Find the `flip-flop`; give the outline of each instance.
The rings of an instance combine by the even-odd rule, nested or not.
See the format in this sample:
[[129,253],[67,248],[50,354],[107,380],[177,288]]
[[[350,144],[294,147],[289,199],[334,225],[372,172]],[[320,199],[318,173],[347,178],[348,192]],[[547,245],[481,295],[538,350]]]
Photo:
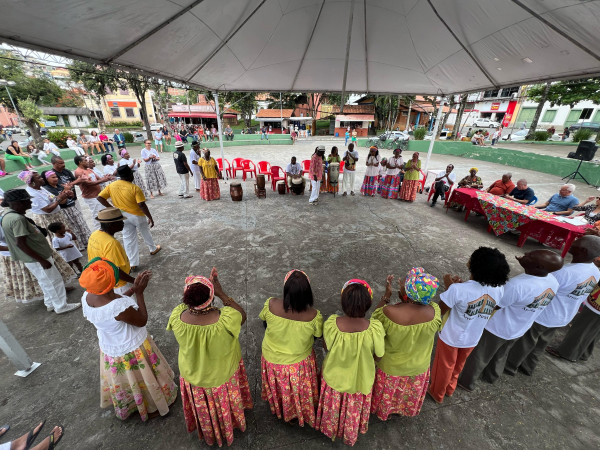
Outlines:
[[5,431],[1,432],[0,437],[5,435],[9,430],[10,429],[10,425],[6,424],[8,425],[4,425],[0,426],[0,430],[4,430]]
[[571,360],[562,356],[558,351],[556,348],[549,346],[547,347],[546,348],[546,352],[547,352],[553,356],[572,362],[576,362],[576,360]]
[[45,424],[46,420],[45,419],[42,423],[41,427],[39,429],[35,434],[33,429],[30,431],[27,436],[25,445],[24,450],[28,450],[31,446],[43,428]]
[[54,433],[52,433],[49,435],[50,441],[49,445],[48,450],[54,450],[54,448],[60,441],[64,435],[64,427],[60,425],[57,426],[61,429],[61,434],[55,442],[54,439]]
[[157,245],[157,249],[154,251],[149,253],[152,255],[155,255],[156,254],[161,250],[161,246],[159,245]]

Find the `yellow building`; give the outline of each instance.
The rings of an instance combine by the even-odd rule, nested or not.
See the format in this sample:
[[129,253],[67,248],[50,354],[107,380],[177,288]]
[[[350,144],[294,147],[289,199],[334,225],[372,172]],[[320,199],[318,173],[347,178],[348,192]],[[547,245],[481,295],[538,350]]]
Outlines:
[[[140,106],[134,93],[129,89],[119,89],[116,91],[110,91],[102,101],[102,106],[105,123],[109,126],[111,122],[135,122],[142,121],[140,110]],[[147,117],[150,123],[157,122],[157,119],[150,92],[147,92],[145,97]]]

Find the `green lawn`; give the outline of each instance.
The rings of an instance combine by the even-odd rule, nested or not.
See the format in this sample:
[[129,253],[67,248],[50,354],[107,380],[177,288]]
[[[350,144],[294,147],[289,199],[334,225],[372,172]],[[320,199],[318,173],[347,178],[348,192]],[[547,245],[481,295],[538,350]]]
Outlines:
[[[240,130],[244,128],[246,128],[244,120],[239,120],[237,125],[234,125],[230,127],[235,130]],[[254,126],[258,126],[261,124],[259,122],[255,120],[251,120],[251,126],[256,127]]]

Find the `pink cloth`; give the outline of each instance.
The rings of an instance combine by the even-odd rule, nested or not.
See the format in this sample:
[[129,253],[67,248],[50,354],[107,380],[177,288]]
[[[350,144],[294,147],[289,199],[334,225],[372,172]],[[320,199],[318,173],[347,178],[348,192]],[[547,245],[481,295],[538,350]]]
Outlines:
[[314,180],[316,175],[317,180],[321,180],[323,177],[323,160],[318,154],[314,154],[311,158],[310,162],[309,173],[309,177],[311,181]]

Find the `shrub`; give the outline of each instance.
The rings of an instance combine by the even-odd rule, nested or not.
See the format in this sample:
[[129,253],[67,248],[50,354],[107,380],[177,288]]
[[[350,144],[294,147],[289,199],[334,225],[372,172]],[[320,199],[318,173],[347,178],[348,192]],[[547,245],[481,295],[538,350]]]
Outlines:
[[140,121],[125,122],[123,121],[112,121],[114,122],[109,122],[105,123],[105,127],[115,129],[113,128],[134,127],[142,127],[143,123]]
[[589,129],[585,129],[579,128],[573,135],[573,142],[579,142],[583,140],[589,140],[593,134],[593,131]]
[[534,141],[546,141],[549,139],[550,135],[547,131],[536,131],[534,134]]
[[413,133],[415,140],[424,140],[424,138],[427,132],[427,130],[425,127],[421,127],[416,129],[415,129]]
[[134,138],[133,134],[132,134],[128,132],[124,132],[123,134],[125,138],[125,142],[128,143],[132,143],[134,142]]
[[59,148],[67,148],[66,142],[68,138],[71,134],[65,129],[60,129],[56,130],[48,130],[46,137],[52,142]]

